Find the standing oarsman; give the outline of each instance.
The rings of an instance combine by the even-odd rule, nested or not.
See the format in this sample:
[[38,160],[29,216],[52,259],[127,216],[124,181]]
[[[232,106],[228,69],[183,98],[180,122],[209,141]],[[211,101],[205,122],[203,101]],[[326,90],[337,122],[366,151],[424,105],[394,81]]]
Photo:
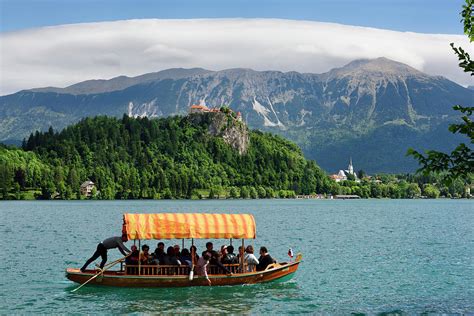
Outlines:
[[128,241],[128,237],[125,234],[120,237],[111,237],[106,239],[101,243],[98,244],[96,250],[90,259],[87,260],[87,261],[81,269],[80,268],[81,272],[84,272],[89,264],[95,260],[100,256],[102,259],[100,266],[101,270],[103,268],[107,260],[107,250],[109,249],[118,248],[121,253],[126,257],[130,251],[123,243]]

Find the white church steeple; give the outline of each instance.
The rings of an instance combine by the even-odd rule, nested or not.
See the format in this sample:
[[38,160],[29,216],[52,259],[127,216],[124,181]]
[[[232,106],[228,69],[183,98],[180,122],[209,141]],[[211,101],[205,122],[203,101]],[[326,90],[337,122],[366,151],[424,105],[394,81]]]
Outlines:
[[352,158],[350,156],[350,162],[348,168],[348,173],[352,175],[354,174],[354,172],[352,162]]

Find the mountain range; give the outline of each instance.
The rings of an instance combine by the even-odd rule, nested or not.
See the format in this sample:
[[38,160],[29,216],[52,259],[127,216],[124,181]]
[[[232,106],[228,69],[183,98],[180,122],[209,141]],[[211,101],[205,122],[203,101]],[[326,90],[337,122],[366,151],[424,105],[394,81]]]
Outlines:
[[345,168],[351,156],[356,170],[362,169],[367,172],[411,172],[417,168],[416,162],[405,155],[407,148],[450,150],[463,138],[448,133],[447,126],[460,117],[452,108],[455,104],[468,105],[474,100],[474,91],[463,87],[443,77],[429,75],[401,63],[384,58],[371,59],[357,60],[323,74],[235,69],[212,71],[199,68],[187,69],[170,69],[134,77],[121,76],[108,80],[89,80],[64,88],[51,87],[27,90],[0,97],[0,141],[7,143],[17,143],[36,130],[46,130],[50,125],[58,130],[87,116],[106,115],[121,117],[124,113],[130,116],[160,117],[187,113],[190,105],[199,103],[212,107],[219,107],[224,104],[241,113],[245,122],[251,127],[279,134],[292,140],[301,146],[307,158],[315,159],[319,165],[329,172]]

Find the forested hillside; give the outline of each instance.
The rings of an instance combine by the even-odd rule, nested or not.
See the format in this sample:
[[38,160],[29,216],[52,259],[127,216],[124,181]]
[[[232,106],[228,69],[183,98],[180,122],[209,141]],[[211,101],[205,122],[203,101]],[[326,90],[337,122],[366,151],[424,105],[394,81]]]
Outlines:
[[250,144],[246,153],[241,155],[221,138],[208,134],[209,120],[196,124],[187,117],[178,116],[160,119],[132,118],[125,116],[121,119],[102,116],[84,119],[77,124],[67,127],[59,133],[50,128],[48,132],[32,134],[23,144],[23,150],[4,147],[0,149],[0,172],[5,196],[10,190],[21,192],[27,189],[37,189],[37,198],[49,199],[54,197],[67,199],[78,198],[81,182],[92,180],[96,186],[95,197],[103,199],[184,198],[216,197],[221,194],[237,197],[270,197],[330,191],[331,182],[314,161],[306,160],[297,146],[281,137],[257,131],[250,132]]
[[[434,198],[439,196],[452,197],[468,197],[472,181],[457,181],[448,187],[443,184],[440,176],[386,175],[366,176],[363,171],[359,171],[360,183],[351,179],[337,183],[327,176],[314,161],[306,160],[298,146],[278,136],[258,131],[248,131],[247,127],[227,114],[220,112],[156,119],[124,117],[120,119],[102,116],[84,119],[75,125],[70,126],[60,132],[56,132],[51,128],[45,133],[37,132],[24,141],[22,149],[0,145],[0,199],[77,199],[82,198],[111,199],[230,198],[291,198],[298,194],[321,194],[325,195],[354,194],[363,197],[414,198],[422,196]],[[81,184],[88,180],[96,184],[89,197],[80,193]]]

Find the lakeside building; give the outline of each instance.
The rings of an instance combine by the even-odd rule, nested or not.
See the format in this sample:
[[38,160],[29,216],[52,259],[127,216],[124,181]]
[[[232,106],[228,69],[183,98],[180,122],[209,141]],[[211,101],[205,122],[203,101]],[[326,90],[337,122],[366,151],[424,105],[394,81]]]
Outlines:
[[350,156],[350,161],[347,169],[345,170],[339,170],[337,174],[334,174],[330,176],[335,182],[339,182],[347,180],[349,175],[352,175],[354,178],[356,182],[360,182],[360,180],[357,175],[354,171],[353,165],[352,163],[352,159]]
[[327,198],[323,195],[325,194],[310,194],[308,195],[296,195],[296,199],[324,199]]
[[89,197],[92,195],[92,191],[95,187],[95,185],[92,181],[88,180],[81,184],[80,189],[81,195],[83,195],[87,197]]
[[356,195],[335,195],[334,199],[344,199],[342,200],[349,199],[360,199],[360,196]]

